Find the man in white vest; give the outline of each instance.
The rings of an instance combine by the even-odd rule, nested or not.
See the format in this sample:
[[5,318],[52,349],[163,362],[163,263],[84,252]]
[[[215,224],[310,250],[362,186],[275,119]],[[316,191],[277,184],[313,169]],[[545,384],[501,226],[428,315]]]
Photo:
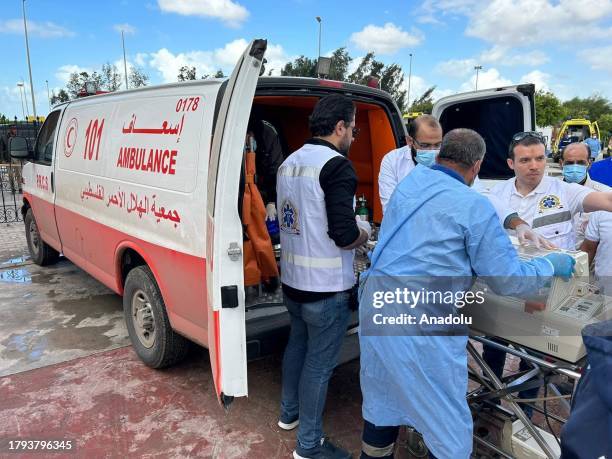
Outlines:
[[352,164],[347,157],[349,148],[357,133],[355,126],[355,106],[349,98],[341,95],[330,95],[321,99],[316,105],[310,118],[310,129],[313,136],[304,146],[289,156],[279,168],[277,178],[277,203],[282,253],[281,259],[282,285],[285,302],[291,318],[291,332],[283,360],[281,413],[278,425],[287,431],[299,426],[296,449],[293,453],[294,458],[347,458],[351,455],[323,438],[322,417],[329,379],[337,362],[343,337],[347,329],[353,292],[356,281],[353,269],[354,249],[367,242],[371,231],[368,222],[356,220],[353,206],[357,183],[357,177]]

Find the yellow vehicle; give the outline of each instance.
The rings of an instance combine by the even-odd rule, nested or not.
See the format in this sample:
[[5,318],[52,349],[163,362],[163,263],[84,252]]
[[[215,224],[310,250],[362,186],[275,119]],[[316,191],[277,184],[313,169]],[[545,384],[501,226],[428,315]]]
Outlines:
[[408,112],[403,114],[403,118],[405,121],[407,123],[420,116],[424,114],[423,112]]
[[587,119],[581,118],[576,118],[565,120],[557,131],[553,134],[553,138],[551,148],[554,160],[558,161],[562,151],[565,146],[573,142],[580,142],[591,136],[594,132],[597,136],[597,139],[600,140],[600,133],[598,125],[596,121],[593,122]]

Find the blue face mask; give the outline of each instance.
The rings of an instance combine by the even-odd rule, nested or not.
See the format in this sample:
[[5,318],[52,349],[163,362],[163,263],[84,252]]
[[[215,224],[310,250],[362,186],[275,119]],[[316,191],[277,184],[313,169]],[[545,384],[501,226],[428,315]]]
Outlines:
[[587,173],[587,165],[571,164],[573,165],[567,165],[563,166],[563,175],[566,182],[573,183],[578,183],[582,182],[585,178]]
[[417,163],[421,164],[427,167],[431,167],[435,163],[435,159],[440,150],[426,150],[416,149],[416,159]]

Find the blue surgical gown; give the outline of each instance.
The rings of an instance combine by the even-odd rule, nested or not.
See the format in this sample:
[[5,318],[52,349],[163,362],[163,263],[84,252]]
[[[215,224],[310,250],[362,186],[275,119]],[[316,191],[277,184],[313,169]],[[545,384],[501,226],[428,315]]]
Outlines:
[[[398,185],[389,202],[381,227],[378,243],[371,256],[371,267],[362,277],[362,286],[376,278],[396,279],[411,276],[433,277],[444,276],[466,280],[474,276],[494,276],[490,286],[497,294],[518,296],[527,295],[544,286],[553,274],[552,264],[540,257],[527,262],[520,260],[488,199],[468,187],[458,175],[441,168],[430,169],[419,165]],[[472,448],[472,420],[466,400],[467,384],[467,333],[456,336],[378,336],[365,333],[366,310],[373,304],[361,295],[360,300],[361,385],[363,396],[363,418],[378,426],[411,425],[423,434],[426,443],[433,454],[440,459],[469,458]],[[469,290],[471,285],[459,282],[452,286],[457,290]]]

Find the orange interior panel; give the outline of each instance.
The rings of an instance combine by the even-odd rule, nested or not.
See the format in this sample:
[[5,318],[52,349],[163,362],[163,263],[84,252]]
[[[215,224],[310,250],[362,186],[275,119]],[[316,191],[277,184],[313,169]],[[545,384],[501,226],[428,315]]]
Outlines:
[[[382,210],[378,190],[378,177],[381,161],[385,154],[397,147],[391,124],[384,109],[378,105],[356,102],[356,125],[360,131],[358,138],[354,141],[349,152],[349,156],[355,168],[358,178],[357,196],[365,195],[369,207],[373,214],[373,221],[379,224],[382,219]],[[263,118],[276,128],[281,138],[281,143],[286,150],[285,155],[300,148],[310,136],[308,124],[308,118],[319,98],[310,96],[256,96],[254,102],[262,114]]]

